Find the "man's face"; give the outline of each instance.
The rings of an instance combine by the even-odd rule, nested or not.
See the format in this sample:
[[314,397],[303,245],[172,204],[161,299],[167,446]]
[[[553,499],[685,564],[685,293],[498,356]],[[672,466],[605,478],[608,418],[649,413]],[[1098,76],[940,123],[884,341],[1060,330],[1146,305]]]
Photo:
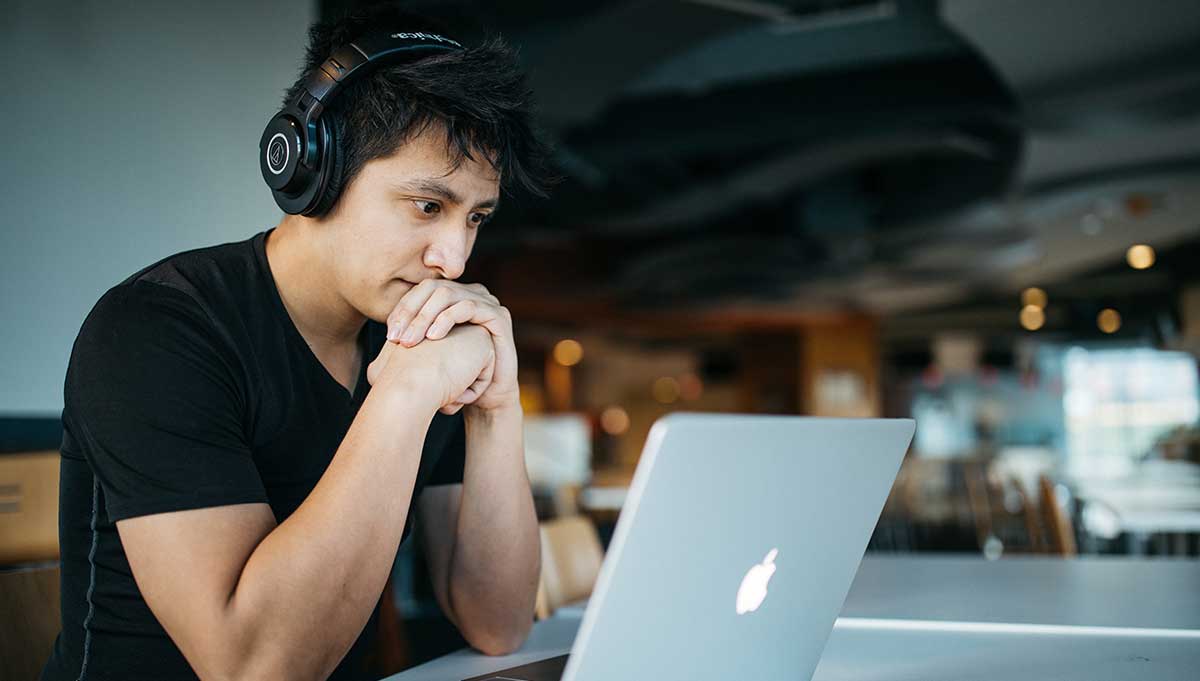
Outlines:
[[453,171],[443,131],[432,126],[403,145],[394,155],[368,161],[339,198],[337,206],[321,228],[339,292],[350,305],[372,320],[383,322],[407,290],[426,278],[456,279],[461,276],[476,239],[479,227],[495,209],[499,198],[499,178],[494,169],[476,153],[476,160],[466,159]]

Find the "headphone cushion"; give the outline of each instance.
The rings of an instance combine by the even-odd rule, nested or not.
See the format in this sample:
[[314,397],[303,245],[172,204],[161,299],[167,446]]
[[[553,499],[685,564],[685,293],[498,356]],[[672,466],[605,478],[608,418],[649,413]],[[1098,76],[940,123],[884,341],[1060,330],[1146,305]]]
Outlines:
[[314,217],[321,217],[330,211],[340,195],[342,188],[344,164],[344,155],[340,139],[341,130],[336,116],[321,116],[323,141],[322,162],[322,186],[319,190],[313,208],[305,214]]

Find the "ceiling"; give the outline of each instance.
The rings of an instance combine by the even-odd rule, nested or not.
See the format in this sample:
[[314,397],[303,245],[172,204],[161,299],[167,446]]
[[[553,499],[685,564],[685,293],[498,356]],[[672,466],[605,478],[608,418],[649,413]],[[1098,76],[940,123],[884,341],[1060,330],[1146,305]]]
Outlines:
[[[511,304],[552,317],[568,303],[645,313],[754,305],[794,311],[861,310],[893,318],[936,314],[965,306],[1002,302],[1012,327],[1012,293],[1029,283],[1054,288],[1119,264],[1129,243],[1145,239],[1165,253],[1200,237],[1200,3],[1189,0],[1131,3],[1124,0],[706,0],[647,2],[590,0],[576,2],[436,3],[436,11],[470,33],[488,25],[519,46],[565,179],[549,201],[520,200],[480,241],[471,275],[488,280]],[[1188,272],[1161,273],[1127,285],[1153,292],[1178,285]]]

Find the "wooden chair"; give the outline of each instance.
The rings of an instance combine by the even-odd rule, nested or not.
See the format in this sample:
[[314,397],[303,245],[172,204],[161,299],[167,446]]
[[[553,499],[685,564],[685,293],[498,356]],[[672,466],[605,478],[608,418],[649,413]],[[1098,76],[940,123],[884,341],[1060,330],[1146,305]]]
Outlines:
[[554,512],[554,517],[563,517],[576,515],[580,513],[579,499],[582,487],[577,484],[563,484],[555,488],[552,495],[552,504]]
[[25,568],[0,571],[0,662],[0,681],[25,681],[38,678],[51,652],[55,639],[61,628],[60,605],[60,569],[56,565],[48,567]]
[[0,455],[0,565],[57,560],[59,556],[58,533],[59,451],[45,451]]
[[1066,511],[1058,502],[1054,484],[1047,476],[1041,475],[1038,482],[1040,507],[1043,523],[1046,529],[1047,541],[1051,553],[1065,557],[1072,557],[1078,554],[1072,520]]
[[1020,479],[1011,476],[1009,484],[1020,500],[1020,515],[1024,525],[1027,537],[1029,551],[1033,553],[1048,553],[1048,542],[1042,520],[1040,503],[1036,503],[1027,493],[1025,486]]
[[395,604],[396,600],[395,590],[390,576],[381,595],[379,615],[376,628],[376,635],[373,649],[369,651],[367,663],[372,673],[385,676],[395,674],[411,666],[412,657],[404,621]]
[[541,578],[539,584],[536,613],[538,619],[545,619],[561,606],[587,598],[594,587],[603,557],[603,550],[597,533],[590,520],[582,516],[572,516],[543,522],[540,527],[542,562]]
[[1021,481],[1014,476],[1009,476],[1006,480],[989,470],[987,462],[976,461],[964,464],[964,476],[980,548],[984,549],[988,544],[997,542],[1004,555],[1043,553],[1047,551],[1048,541],[1043,531],[1040,505],[1032,502]]
[[58,526],[59,451],[42,451],[0,455],[0,681],[25,681],[38,678],[61,628]]
[[971,515],[976,534],[978,545],[981,550],[986,546],[988,541],[996,536],[993,527],[993,514],[992,510],[994,502],[990,493],[985,464],[978,461],[967,461],[962,464],[963,476],[971,511]]

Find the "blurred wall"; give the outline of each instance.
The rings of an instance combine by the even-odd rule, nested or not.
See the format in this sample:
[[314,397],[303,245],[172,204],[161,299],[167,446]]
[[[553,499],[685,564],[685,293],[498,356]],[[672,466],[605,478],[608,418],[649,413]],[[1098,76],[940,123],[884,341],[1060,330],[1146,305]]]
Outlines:
[[276,223],[280,216],[258,174],[257,145],[262,126],[277,108],[283,90],[294,80],[302,59],[307,26],[316,17],[316,3],[291,0],[185,3],[18,0],[5,3],[5,19],[0,22],[0,52],[10,75],[0,98],[5,148],[0,161],[0,415],[56,416],[62,405],[62,386],[71,346],[84,318],[103,291],[149,263],[181,250],[244,238]]

